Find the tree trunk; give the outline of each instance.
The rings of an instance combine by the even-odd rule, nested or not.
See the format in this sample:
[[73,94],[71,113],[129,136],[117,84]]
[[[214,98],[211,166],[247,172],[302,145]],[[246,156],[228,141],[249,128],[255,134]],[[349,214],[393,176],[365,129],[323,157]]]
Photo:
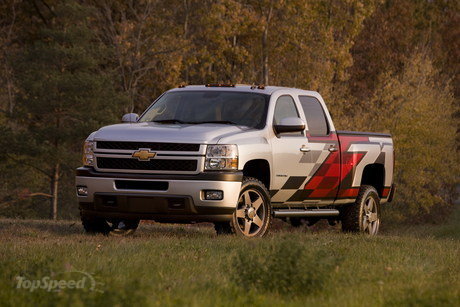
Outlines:
[[268,54],[269,50],[268,42],[269,26],[271,21],[273,10],[273,1],[270,2],[270,6],[269,8],[266,16],[265,25],[262,37],[262,82],[265,86],[269,84],[269,58]]
[[262,84],[267,85],[268,85],[269,78],[268,71],[268,53],[267,46],[268,28],[268,24],[264,30],[262,40],[263,55],[262,64]]
[[[235,60],[232,60],[230,75],[230,83],[231,83],[235,84],[239,82],[238,81],[236,77],[235,70],[236,72],[236,65]],[[237,46],[237,37],[238,36],[234,35],[232,41],[232,46],[233,50],[235,50]]]
[[52,194],[51,203],[51,217],[53,220],[57,220],[58,206],[58,192],[59,188],[60,172],[60,165],[58,162],[55,166],[53,176],[51,182],[51,196]]
[[[186,42],[187,42],[188,38],[188,33],[189,15],[189,11],[190,5],[188,1],[189,0],[185,0],[183,1],[185,13],[183,31],[183,37]],[[189,71],[188,58],[186,55],[185,68],[184,79],[185,85],[188,85],[189,81]]]

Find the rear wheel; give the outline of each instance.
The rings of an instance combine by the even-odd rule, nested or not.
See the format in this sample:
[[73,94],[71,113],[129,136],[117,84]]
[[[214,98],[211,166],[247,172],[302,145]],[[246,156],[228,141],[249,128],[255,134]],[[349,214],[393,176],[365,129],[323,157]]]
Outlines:
[[363,232],[371,235],[375,235],[378,233],[380,224],[380,199],[376,190],[373,186],[365,186],[367,185],[361,187],[358,197],[353,205],[346,206],[341,209],[341,214],[342,230],[348,232]]
[[116,236],[126,236],[130,235],[134,233],[138,227],[140,221],[138,220],[118,220],[120,221],[115,221],[113,224],[112,229],[109,233],[109,235]]
[[139,224],[139,220],[122,220],[118,219],[114,220],[107,220],[103,218],[81,215],[82,224],[84,228],[87,233],[95,234],[99,234],[119,236],[125,236],[134,233],[137,228]]

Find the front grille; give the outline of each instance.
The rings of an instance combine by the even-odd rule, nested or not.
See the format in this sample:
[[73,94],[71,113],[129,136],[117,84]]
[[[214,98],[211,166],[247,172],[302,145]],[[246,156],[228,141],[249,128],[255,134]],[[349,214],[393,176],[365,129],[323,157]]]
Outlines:
[[155,159],[148,161],[140,161],[136,159],[126,158],[114,158],[99,157],[97,160],[97,167],[103,169],[116,169],[139,170],[146,170],[169,171],[195,171],[197,168],[197,160],[179,160],[159,159]]
[[169,188],[169,184],[168,182],[160,181],[142,181],[120,180],[115,180],[115,187],[118,189],[140,190],[150,190],[165,191]]
[[141,148],[149,148],[154,151],[188,151],[197,152],[200,148],[200,144],[193,144],[171,143],[163,143],[141,142],[129,142],[107,141],[98,141],[96,145],[97,149],[112,149],[117,150],[115,149],[126,150],[137,150]]

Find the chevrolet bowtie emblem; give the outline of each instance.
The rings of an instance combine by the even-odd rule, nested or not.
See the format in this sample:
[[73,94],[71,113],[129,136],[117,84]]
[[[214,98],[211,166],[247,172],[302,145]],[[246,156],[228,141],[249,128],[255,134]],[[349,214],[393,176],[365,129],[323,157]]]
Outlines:
[[133,153],[131,157],[136,158],[140,161],[148,161],[156,156],[156,154],[155,152],[151,152],[150,149],[139,149],[139,150]]

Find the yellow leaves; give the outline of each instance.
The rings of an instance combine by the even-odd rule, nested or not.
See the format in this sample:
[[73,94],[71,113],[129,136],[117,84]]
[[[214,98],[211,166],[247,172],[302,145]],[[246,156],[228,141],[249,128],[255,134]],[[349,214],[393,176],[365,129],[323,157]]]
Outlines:
[[425,213],[437,209],[433,206],[445,204],[446,200],[444,192],[447,187],[455,182],[455,174],[459,171],[457,158],[453,154],[455,150],[456,125],[453,116],[454,111],[452,94],[448,85],[434,68],[429,58],[424,54],[416,53],[406,60],[403,71],[396,75],[387,73],[381,76],[379,80],[380,84],[368,110],[369,114],[375,117],[372,129],[381,130],[385,127],[390,129],[394,139],[396,153],[395,180],[399,185],[397,203],[404,203],[412,214]]

